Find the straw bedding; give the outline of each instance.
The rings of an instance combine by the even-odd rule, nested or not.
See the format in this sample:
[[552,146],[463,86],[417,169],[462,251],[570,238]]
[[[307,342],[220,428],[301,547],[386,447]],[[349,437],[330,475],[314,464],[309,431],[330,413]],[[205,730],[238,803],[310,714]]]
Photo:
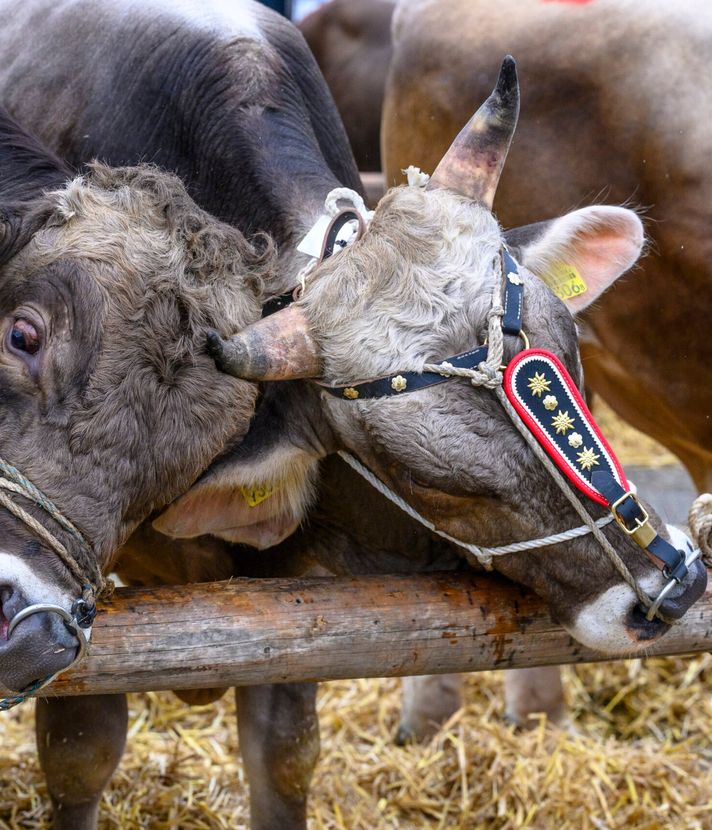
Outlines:
[[[461,830],[527,828],[567,830],[679,830],[712,830],[712,655],[690,658],[665,658],[580,666],[564,669],[573,722],[570,731],[551,728],[541,719],[533,719],[530,731],[515,730],[504,722],[500,673],[484,673],[467,677],[465,705],[427,744],[398,748],[392,739],[398,720],[398,680],[341,681],[322,685],[319,701],[323,751],[314,779],[309,815],[309,830]],[[101,804],[101,829],[210,830],[247,827],[247,801],[243,767],[238,758],[232,696],[210,706],[189,708],[169,693],[130,696],[131,717],[127,751]],[[0,754],[0,829],[7,830],[49,827],[48,800],[34,751],[32,703],[3,715],[0,722],[3,750]],[[621,452],[627,462],[639,460]]]

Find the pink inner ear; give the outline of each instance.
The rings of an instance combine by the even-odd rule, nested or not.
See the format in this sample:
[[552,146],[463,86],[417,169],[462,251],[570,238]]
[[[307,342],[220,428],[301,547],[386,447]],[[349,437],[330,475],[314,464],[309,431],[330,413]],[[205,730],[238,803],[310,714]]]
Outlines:
[[295,532],[299,525],[299,521],[286,514],[281,514],[251,525],[244,525],[240,527],[222,531],[217,535],[222,539],[229,542],[248,545],[261,550],[275,546]]
[[593,235],[589,233],[575,243],[575,259],[578,269],[587,285],[588,290],[581,296],[572,298],[569,302],[573,310],[580,310],[586,307],[598,297],[623,273],[631,267],[637,259],[640,247],[627,238],[611,231],[604,231]]
[[[642,223],[635,213],[624,208],[598,206],[578,210],[556,221],[551,229],[537,244],[537,260],[547,259],[547,253],[558,264],[575,266],[587,288],[584,293],[565,299],[566,305],[573,314],[582,310],[592,303],[619,277],[634,265],[640,254],[644,241],[644,235]],[[542,274],[536,263],[532,263],[535,270]]]
[[288,511],[274,512],[276,504],[271,497],[254,507],[250,507],[239,489],[227,487],[213,488],[198,485],[168,507],[153,523],[153,527],[160,532],[174,538],[190,538],[208,534],[216,536],[230,542],[247,544],[260,549],[275,545],[294,532],[300,522]]

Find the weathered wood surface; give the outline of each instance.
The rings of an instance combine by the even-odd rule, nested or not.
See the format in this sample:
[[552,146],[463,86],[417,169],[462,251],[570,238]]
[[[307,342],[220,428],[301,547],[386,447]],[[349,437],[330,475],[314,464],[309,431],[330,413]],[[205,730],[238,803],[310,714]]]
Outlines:
[[[149,589],[120,589],[100,609],[94,627],[90,656],[79,666],[63,675],[47,690],[51,695],[211,687],[263,683],[478,670],[610,659],[583,647],[552,622],[541,600],[496,576],[449,573],[413,576],[263,580],[237,579],[229,582]],[[706,651],[712,649],[712,595],[708,592],[686,616],[686,621],[648,649],[647,654],[673,654]]]

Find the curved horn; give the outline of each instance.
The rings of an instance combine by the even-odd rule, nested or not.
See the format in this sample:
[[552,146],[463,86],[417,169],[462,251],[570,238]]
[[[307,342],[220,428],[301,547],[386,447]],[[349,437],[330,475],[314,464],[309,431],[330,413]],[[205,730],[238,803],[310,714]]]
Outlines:
[[465,196],[491,210],[495,193],[517,122],[519,111],[519,89],[515,60],[509,55],[504,58],[495,89],[460,132],[430,178],[427,188],[446,189]]
[[207,350],[215,361],[218,369],[233,376],[251,381],[285,380],[321,376],[321,357],[317,344],[310,332],[308,323],[301,309],[296,306],[290,306],[267,317],[249,326],[232,338],[225,340],[216,332],[211,330],[207,334]]

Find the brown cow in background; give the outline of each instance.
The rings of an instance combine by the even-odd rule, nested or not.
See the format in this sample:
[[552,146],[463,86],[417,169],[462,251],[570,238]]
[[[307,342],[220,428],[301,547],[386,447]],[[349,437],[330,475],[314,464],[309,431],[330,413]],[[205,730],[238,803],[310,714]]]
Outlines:
[[495,209],[505,227],[521,225],[604,197],[609,202],[644,206],[651,249],[642,264],[582,317],[582,352],[587,383],[626,420],[664,444],[684,462],[699,489],[712,489],[712,347],[709,300],[712,283],[712,175],[710,171],[712,90],[706,59],[712,48],[712,12],[692,0],[673,3],[656,0],[646,3],[644,12],[631,0],[546,1],[536,0],[415,0],[399,5],[393,22],[394,56],[384,104],[383,151],[388,185],[402,180],[401,169],[412,163],[431,172],[468,112],[492,84],[491,67],[501,53],[510,51],[519,62],[525,110],[498,193]]
[[303,19],[299,26],[334,96],[351,144],[358,167],[363,171],[381,171],[381,162],[379,142],[382,104],[386,77],[392,54],[390,29],[395,3],[388,0],[332,0]]

